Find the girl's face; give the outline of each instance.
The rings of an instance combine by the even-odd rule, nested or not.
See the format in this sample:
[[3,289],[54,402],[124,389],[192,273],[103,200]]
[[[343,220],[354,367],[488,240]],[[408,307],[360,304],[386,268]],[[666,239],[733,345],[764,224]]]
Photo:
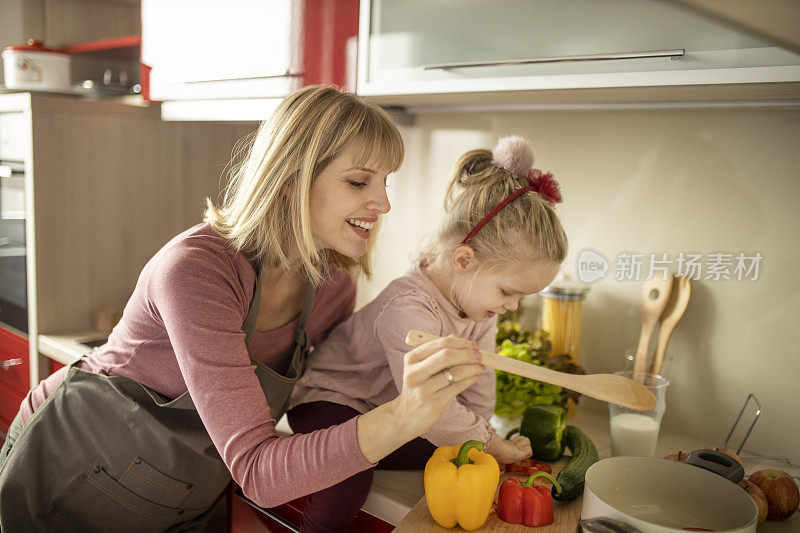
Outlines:
[[456,275],[453,294],[468,318],[475,321],[482,321],[508,311],[517,310],[519,299],[523,296],[540,292],[552,281],[558,272],[560,266],[555,263],[542,263],[518,264],[501,270],[477,271],[477,265],[474,261],[471,266]]
[[352,143],[345,151],[325,168],[311,185],[310,194],[311,225],[316,244],[321,249],[331,249],[348,257],[355,258],[365,255],[372,226],[378,219],[379,215],[387,213],[390,208],[386,190],[387,169],[371,164],[360,166],[355,163],[361,153],[361,146],[357,143]]

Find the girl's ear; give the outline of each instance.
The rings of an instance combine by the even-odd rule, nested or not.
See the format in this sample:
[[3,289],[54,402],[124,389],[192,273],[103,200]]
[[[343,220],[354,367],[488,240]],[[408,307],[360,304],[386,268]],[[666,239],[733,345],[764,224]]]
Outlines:
[[466,272],[472,269],[478,263],[473,249],[468,245],[464,245],[462,244],[453,251],[451,258],[451,266],[454,272],[458,274]]

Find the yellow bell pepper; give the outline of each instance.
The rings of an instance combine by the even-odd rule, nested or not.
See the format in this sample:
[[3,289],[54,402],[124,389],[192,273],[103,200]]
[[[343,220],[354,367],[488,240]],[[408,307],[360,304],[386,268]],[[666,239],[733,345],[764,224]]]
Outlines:
[[460,446],[443,446],[436,449],[426,465],[424,472],[424,483],[426,500],[431,514],[435,521],[442,526],[449,528],[458,525],[468,531],[475,530],[484,524],[491,510],[500,476],[498,463],[492,456],[482,452],[485,443],[471,439]]

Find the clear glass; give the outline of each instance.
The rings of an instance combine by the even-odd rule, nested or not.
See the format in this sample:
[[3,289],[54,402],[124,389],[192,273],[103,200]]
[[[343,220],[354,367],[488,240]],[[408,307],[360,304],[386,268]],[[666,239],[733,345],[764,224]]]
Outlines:
[[631,371],[625,370],[614,373],[642,383],[652,392],[656,400],[656,407],[650,411],[639,411],[609,403],[612,456],[643,456],[650,457],[655,456],[656,446],[661,422],[666,406],[666,391],[669,381],[661,375],[649,374],[635,374]]

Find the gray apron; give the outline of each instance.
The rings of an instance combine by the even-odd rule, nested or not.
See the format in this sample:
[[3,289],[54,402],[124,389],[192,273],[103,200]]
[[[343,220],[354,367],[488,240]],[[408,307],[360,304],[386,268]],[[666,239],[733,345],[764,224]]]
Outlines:
[[[230,474],[213,444],[196,410],[188,391],[175,399],[170,399],[126,377],[94,374],[70,365],[62,385],[37,409],[19,434],[0,470],[0,527],[3,533],[42,531],[79,532],[112,531],[122,533],[202,530],[212,508],[231,480]],[[272,417],[277,420],[284,414],[292,388],[303,371],[309,344],[305,329],[314,300],[315,288],[309,283],[295,337],[295,348],[289,368],[284,376],[251,358],[261,386],[266,396]],[[257,268],[257,279],[253,299],[243,326],[248,346],[255,327],[260,300],[260,276]]]

